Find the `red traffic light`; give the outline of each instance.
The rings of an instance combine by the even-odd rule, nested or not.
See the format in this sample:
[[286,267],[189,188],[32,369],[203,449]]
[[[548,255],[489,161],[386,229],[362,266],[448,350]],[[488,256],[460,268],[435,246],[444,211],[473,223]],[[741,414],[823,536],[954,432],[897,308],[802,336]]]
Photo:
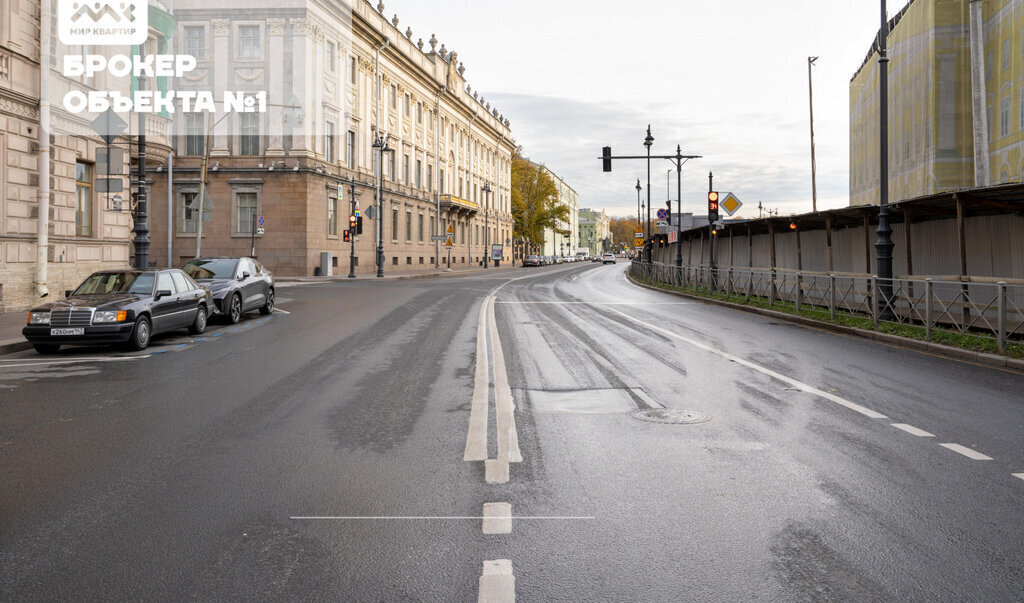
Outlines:
[[355,228],[357,223],[357,217],[354,215],[350,215],[349,220],[350,229],[351,228]]
[[344,230],[343,233],[343,242],[350,242],[351,238],[350,231],[348,230]]

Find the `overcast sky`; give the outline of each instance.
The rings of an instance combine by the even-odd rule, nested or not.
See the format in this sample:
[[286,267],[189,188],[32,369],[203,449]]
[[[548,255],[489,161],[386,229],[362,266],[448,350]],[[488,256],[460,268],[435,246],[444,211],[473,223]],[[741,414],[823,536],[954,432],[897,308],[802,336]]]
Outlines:
[[[745,204],[737,215],[757,217],[759,201],[783,214],[811,211],[810,130],[807,57],[819,56],[813,72],[818,209],[848,206],[849,81],[863,61],[880,25],[880,2],[859,0],[513,0],[385,0],[385,15],[400,17],[400,29],[413,28],[413,40],[433,34],[466,65],[466,81],[511,122],[512,134],[527,156],[550,167],[579,193],[580,207],[603,209],[616,216],[636,215],[636,179],[646,187],[646,161],[614,161],[612,173],[601,172],[600,147],[610,144],[614,155],[643,155],[647,124],[655,139],[652,155],[670,155],[680,144],[684,155],[702,155],[683,166],[683,211],[704,211],[709,171],[713,172],[715,190],[732,192]],[[675,169],[669,160],[651,161],[651,199],[656,209],[668,199],[667,170],[671,170],[671,196],[675,199]],[[888,0],[889,16],[906,5],[903,0]]]

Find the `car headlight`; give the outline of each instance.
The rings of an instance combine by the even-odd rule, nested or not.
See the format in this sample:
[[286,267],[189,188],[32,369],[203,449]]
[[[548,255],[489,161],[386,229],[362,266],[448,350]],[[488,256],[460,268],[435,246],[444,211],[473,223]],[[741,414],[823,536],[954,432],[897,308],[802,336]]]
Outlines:
[[107,311],[96,311],[93,318],[93,324],[107,323],[124,322],[127,317],[127,312],[123,310],[111,310]]
[[30,312],[28,318],[28,325],[44,325],[50,323],[50,311],[44,311],[42,312]]

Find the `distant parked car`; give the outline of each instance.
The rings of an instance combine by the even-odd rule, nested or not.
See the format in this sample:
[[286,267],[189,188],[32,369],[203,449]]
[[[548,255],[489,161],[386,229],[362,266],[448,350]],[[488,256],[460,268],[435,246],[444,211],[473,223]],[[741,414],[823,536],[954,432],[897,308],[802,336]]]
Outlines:
[[204,333],[212,306],[212,296],[209,289],[200,286],[179,269],[145,271],[127,270],[102,271],[92,274],[73,291],[67,291],[65,299],[38,306],[29,312],[23,334],[40,354],[56,353],[62,345],[85,345],[126,343],[134,350],[146,349],[153,335],[180,328],[187,328],[191,334]]
[[216,316],[222,316],[232,324],[238,323],[244,312],[258,309],[261,314],[272,314],[275,302],[275,292],[272,274],[257,261],[251,258],[210,257],[195,259],[185,264],[182,269],[197,282],[210,288],[213,298]]
[[603,264],[612,263],[612,264],[616,263],[616,260],[614,254],[609,253],[605,253],[603,257],[602,262]]
[[542,266],[540,256],[536,255],[528,255],[523,261],[523,267],[532,266]]

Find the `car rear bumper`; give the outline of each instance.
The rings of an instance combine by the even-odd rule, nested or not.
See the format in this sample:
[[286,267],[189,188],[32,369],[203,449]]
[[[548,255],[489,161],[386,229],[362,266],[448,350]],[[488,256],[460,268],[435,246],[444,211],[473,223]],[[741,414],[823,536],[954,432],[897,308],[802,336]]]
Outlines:
[[129,322],[115,325],[86,326],[83,335],[70,335],[64,336],[50,335],[50,326],[25,326],[22,331],[24,337],[32,344],[83,345],[97,345],[123,343],[129,340],[134,324]]

